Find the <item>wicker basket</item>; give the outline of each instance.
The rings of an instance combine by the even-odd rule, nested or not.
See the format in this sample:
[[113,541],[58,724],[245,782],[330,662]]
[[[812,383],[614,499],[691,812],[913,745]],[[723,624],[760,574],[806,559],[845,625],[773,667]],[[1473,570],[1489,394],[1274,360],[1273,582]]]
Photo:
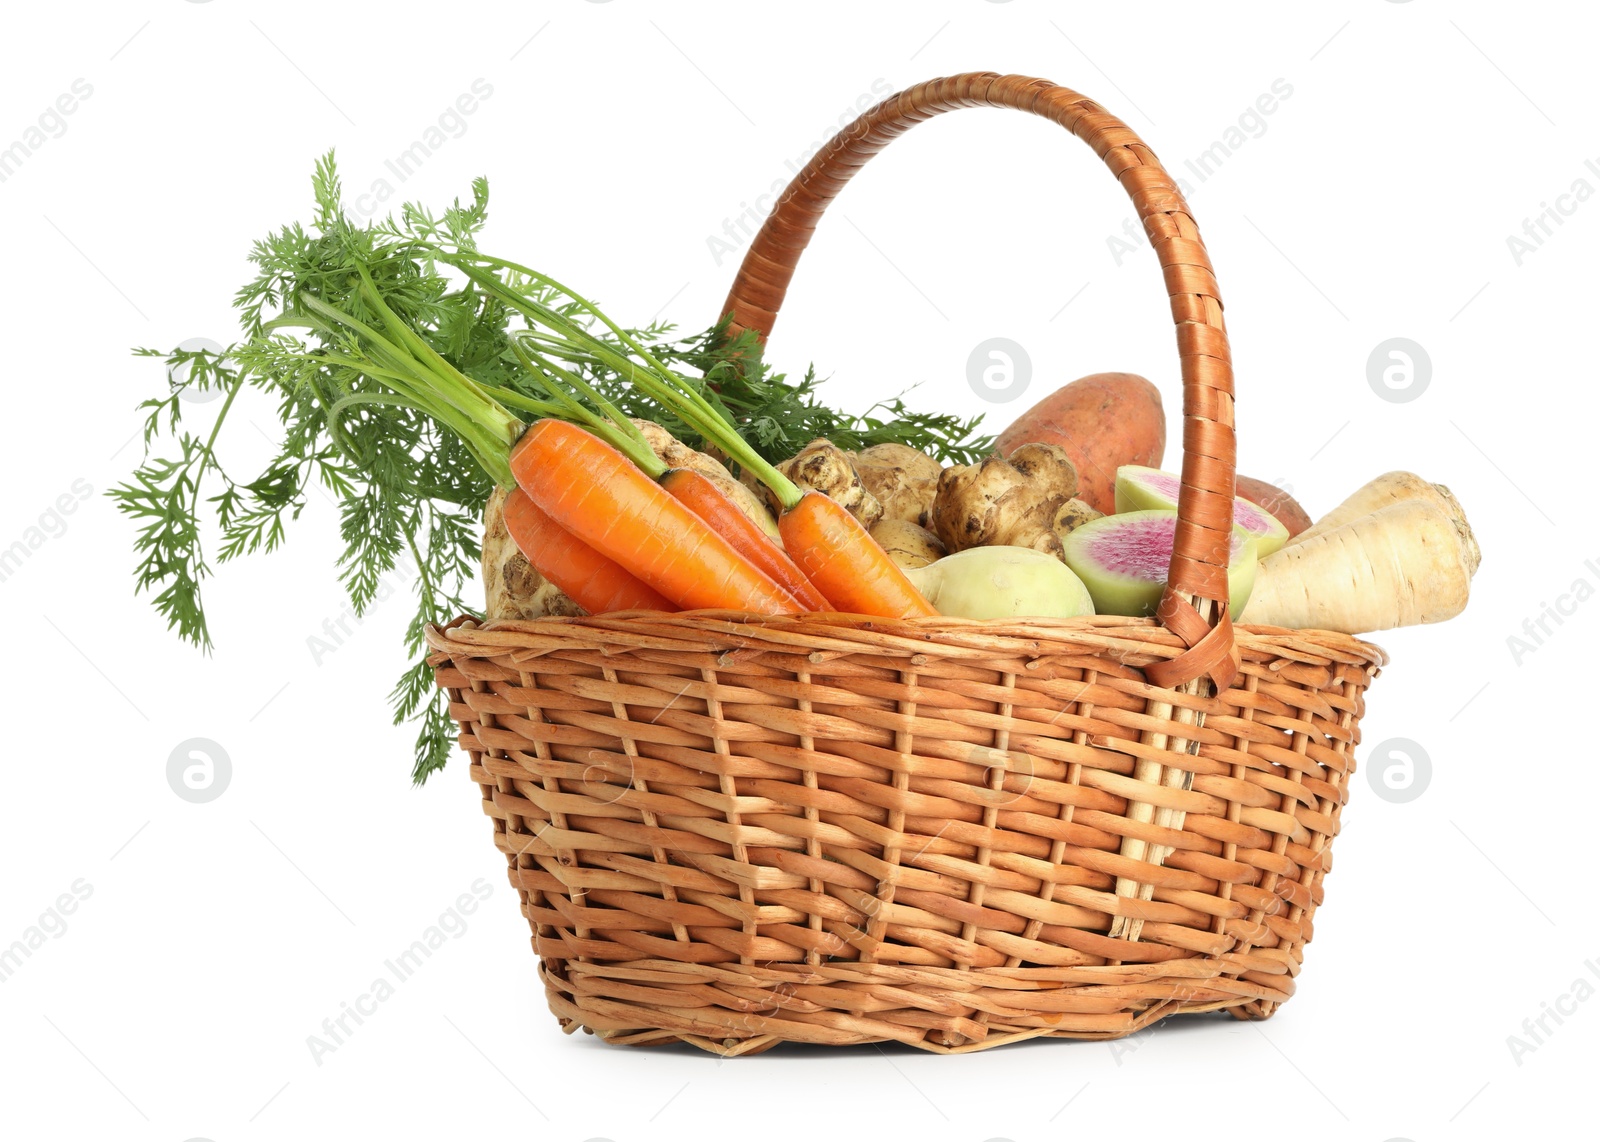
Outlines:
[[750,1054],[784,1041],[847,1044],[894,1040],[939,1053],[968,1051],[1039,1036],[1118,1038],[1172,1014],[1225,1009],[1242,1018],[1264,1019],[1292,994],[1346,799],[1365,688],[1386,659],[1374,645],[1329,632],[1229,626],[1224,568],[1233,486],[1232,378],[1220,303],[1205,249],[1181,195],[1152,154],[1126,126],[1083,96],[1042,80],[983,73],[932,80],[889,98],[836,136],[790,184],[749,251],[726,304],[737,325],[769,333],[794,268],[825,206],[869,157],[917,121],[963,106],[1010,106],[1054,120],[1093,146],[1131,196],[1162,264],[1178,336],[1184,386],[1184,487],[1170,584],[1157,619],[1098,618],[990,623],[948,619],[896,621],[832,614],[779,618],[715,612],[623,614],[430,629],[427,638],[533,937],[550,1006],[568,1032],[581,1026],[619,1044],[686,1042],[723,1055]]

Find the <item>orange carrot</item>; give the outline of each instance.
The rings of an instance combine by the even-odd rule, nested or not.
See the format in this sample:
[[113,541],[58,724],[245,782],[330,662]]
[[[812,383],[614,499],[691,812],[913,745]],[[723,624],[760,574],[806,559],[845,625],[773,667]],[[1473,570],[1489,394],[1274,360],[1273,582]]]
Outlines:
[[660,485],[725,538],[743,556],[792,595],[804,610],[816,612],[830,610],[829,602],[795,565],[779,546],[705,475],[692,469],[676,468],[665,471],[659,478]]
[[898,565],[894,563],[855,517],[825,494],[808,490],[778,518],[785,548],[813,585],[825,596],[835,611],[902,618],[935,616],[939,613],[928,603]]
[[644,473],[622,453],[589,432],[565,421],[544,418],[531,426],[511,450],[510,469],[521,488],[561,526],[684,609],[729,609],[768,614],[794,614],[801,609],[793,597],[736,551],[730,543]]
[[[762,457],[707,398],[588,302],[560,285],[543,278],[608,327],[627,350],[621,353],[588,332],[582,324],[546,307],[525,308],[509,301],[536,325],[551,327],[621,376],[627,377],[632,387],[666,406],[689,426],[772,489],[782,508],[779,528],[786,554],[833,609],[850,613],[902,618],[935,616],[935,610],[854,517],[825,496],[802,496],[800,489]],[[530,372],[549,377],[548,392],[587,421],[594,416],[564,392],[562,383],[591,398],[620,431],[626,419],[583,379],[540,353],[538,340],[513,340],[513,348]],[[609,549],[537,493],[524,475],[526,443],[546,422],[539,422],[513,450],[512,467],[518,482],[569,528],[601,550]],[[672,598],[678,598],[664,580],[651,579],[633,528],[616,557],[628,568]],[[788,596],[779,585],[721,539],[740,565]],[[761,607],[754,596],[741,596],[743,609],[795,614],[795,607]],[[625,504],[632,509],[647,502],[636,489]],[[582,464],[569,467],[567,477],[583,473]],[[719,605],[679,600],[686,607]],[[613,512],[625,503],[619,499],[611,504]],[[603,529],[595,523],[592,534],[603,535]]]
[[627,610],[676,611],[674,604],[612,560],[577,539],[528,498],[520,488],[513,488],[506,496],[502,511],[507,530],[517,547],[537,571],[591,615]]

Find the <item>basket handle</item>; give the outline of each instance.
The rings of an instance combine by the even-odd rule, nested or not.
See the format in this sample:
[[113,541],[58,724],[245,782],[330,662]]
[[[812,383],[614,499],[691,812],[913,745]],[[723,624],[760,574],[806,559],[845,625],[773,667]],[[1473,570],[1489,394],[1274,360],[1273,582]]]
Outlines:
[[953,109],[977,106],[1009,107],[1043,116],[1070,130],[1095,150],[1129,193],[1161,264],[1176,330],[1184,390],[1183,462],[1178,524],[1167,586],[1155,617],[1189,648],[1177,657],[1149,664],[1144,673],[1155,685],[1173,689],[1206,675],[1224,689],[1238,668],[1239,659],[1228,614],[1227,566],[1233,518],[1235,447],[1231,358],[1216,281],[1198,229],[1178,188],[1150,150],[1129,127],[1083,95],[1041,79],[984,72],[929,80],[887,98],[834,136],[789,183],[748,250],[721,312],[731,315],[731,331],[754,329],[763,341],[770,333],[798,262],[827,206],[866,161],[914,124]]

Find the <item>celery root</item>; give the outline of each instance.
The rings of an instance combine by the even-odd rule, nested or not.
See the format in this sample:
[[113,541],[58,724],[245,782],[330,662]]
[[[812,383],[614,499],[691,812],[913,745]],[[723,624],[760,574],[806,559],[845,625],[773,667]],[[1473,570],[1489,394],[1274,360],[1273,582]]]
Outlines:
[[554,584],[548,582],[529,562],[513,541],[504,522],[502,507],[507,492],[498,486],[490,496],[485,511],[485,535],[481,550],[481,562],[485,596],[484,614],[487,621],[507,619],[533,619],[548,616],[582,615],[584,611]]

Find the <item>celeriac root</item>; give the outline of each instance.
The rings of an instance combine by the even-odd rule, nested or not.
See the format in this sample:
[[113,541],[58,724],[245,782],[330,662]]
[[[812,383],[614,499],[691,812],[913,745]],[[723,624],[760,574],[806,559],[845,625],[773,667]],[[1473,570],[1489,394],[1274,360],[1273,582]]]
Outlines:
[[481,566],[485,590],[485,619],[490,622],[506,619],[532,619],[550,616],[573,616],[585,613],[572,599],[543,578],[520,551],[508,533],[502,513],[506,490],[496,487],[485,508],[485,537],[482,545]]

